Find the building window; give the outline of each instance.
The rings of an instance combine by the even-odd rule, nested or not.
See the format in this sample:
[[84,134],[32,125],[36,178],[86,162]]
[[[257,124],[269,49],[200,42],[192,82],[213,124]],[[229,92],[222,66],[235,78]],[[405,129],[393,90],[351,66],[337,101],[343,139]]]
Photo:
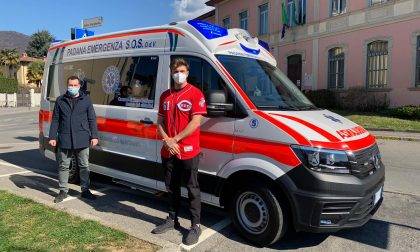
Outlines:
[[223,19],[222,23],[223,21],[223,27],[227,29],[231,28],[230,27],[230,22],[231,24],[230,19],[230,17],[226,17],[228,18]]
[[388,2],[388,0],[369,0],[369,6],[375,6],[383,4]]
[[331,16],[335,16],[340,15],[344,13],[346,13],[346,0],[332,0],[331,5]]
[[246,11],[239,13],[240,27],[241,29],[248,30],[248,12]]
[[344,58],[345,56],[343,48],[337,47],[338,48],[333,48],[328,51],[328,88],[332,89],[343,88],[344,86]]
[[367,88],[386,88],[387,84],[388,64],[388,41],[375,41],[368,44],[367,47]]
[[287,8],[288,26],[290,27],[298,25],[302,25],[306,23],[306,0],[287,0]]
[[268,3],[260,6],[259,7],[259,35],[263,35],[268,34],[268,13],[269,15],[268,8]]
[[420,36],[417,36],[417,40],[416,55],[416,80],[415,85],[416,87],[420,87]]

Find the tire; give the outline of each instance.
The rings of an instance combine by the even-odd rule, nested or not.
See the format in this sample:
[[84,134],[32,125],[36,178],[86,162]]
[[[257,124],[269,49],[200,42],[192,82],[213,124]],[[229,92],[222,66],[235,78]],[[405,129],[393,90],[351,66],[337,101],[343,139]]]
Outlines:
[[288,220],[285,206],[275,192],[275,191],[265,185],[257,185],[254,181],[237,187],[233,194],[231,199],[230,212],[233,224],[240,234],[248,240],[261,246],[266,246],[274,243],[285,235],[288,225]]
[[71,161],[69,167],[69,177],[68,182],[74,184],[79,184],[80,182],[79,168],[78,165],[77,160],[74,155],[73,157],[72,155]]

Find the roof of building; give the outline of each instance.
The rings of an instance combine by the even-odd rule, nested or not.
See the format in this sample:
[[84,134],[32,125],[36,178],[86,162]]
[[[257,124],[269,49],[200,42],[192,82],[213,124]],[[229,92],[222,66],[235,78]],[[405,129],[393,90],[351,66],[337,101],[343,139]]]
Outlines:
[[29,62],[42,61],[45,59],[40,58],[36,58],[28,56],[26,53],[22,53],[19,59],[21,63],[22,62]]
[[210,0],[206,2],[206,5],[210,6],[214,6],[213,7],[217,4],[225,0]]
[[215,16],[215,10],[211,10],[213,11],[210,11],[200,16],[195,18],[195,19],[200,20],[202,20],[210,17]]

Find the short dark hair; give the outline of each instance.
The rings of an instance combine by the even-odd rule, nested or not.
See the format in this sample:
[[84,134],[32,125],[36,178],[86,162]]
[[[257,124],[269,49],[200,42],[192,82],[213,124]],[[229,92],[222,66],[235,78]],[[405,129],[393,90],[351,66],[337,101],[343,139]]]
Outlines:
[[185,66],[189,72],[189,65],[187,61],[183,58],[174,58],[176,59],[172,60],[170,67],[171,71],[172,71],[178,67],[181,66]]
[[78,80],[79,85],[81,85],[81,83],[80,79],[76,76],[73,75],[67,78],[67,85],[69,81],[70,80]]
[[129,89],[133,89],[129,86],[123,86],[122,88],[121,86],[120,93],[127,92],[128,92]]

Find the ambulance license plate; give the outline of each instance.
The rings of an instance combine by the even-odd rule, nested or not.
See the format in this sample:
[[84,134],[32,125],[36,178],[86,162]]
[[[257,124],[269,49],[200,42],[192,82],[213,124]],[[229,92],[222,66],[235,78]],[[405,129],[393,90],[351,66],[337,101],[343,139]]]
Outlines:
[[376,205],[382,197],[382,195],[383,187],[381,187],[374,195],[374,205]]

